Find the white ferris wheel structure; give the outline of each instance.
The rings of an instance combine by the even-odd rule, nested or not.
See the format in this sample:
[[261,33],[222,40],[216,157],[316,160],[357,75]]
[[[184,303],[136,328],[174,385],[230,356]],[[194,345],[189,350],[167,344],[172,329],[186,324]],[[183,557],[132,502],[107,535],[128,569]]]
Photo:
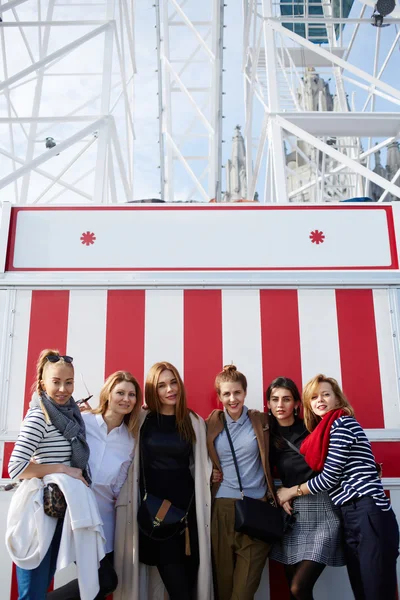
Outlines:
[[[271,203],[306,202],[334,202],[366,196],[380,202],[400,199],[400,155],[398,141],[400,134],[400,28],[400,5],[393,0],[361,0],[178,0],[149,0],[156,40],[154,52],[158,115],[158,166],[153,175],[159,184],[159,198],[172,203],[178,198],[200,202],[225,201],[224,148],[228,154],[231,131],[225,130],[223,117],[230,109],[231,99],[224,89],[224,77],[230,58],[224,46],[230,3],[241,3],[240,35],[243,111],[235,117],[241,126],[246,156],[233,158],[233,179],[246,181],[246,199]],[[135,0],[0,0],[0,199],[21,205],[63,203],[80,204],[123,203],[135,200],[135,161],[139,149],[135,134],[138,45],[135,32],[141,27]]]

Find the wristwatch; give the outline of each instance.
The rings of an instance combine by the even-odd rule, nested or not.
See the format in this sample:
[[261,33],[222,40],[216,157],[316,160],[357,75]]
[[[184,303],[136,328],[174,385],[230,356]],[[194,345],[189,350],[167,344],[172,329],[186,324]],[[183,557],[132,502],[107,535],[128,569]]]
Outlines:
[[297,496],[302,496],[303,494],[303,492],[301,488],[301,484],[300,483],[297,487]]

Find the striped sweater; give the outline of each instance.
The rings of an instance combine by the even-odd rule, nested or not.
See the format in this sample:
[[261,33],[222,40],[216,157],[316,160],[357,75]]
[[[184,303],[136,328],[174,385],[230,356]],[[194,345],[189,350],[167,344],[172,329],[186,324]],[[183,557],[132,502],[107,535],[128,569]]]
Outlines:
[[50,464],[61,463],[70,466],[71,452],[71,447],[70,443],[51,423],[47,423],[44,414],[40,408],[34,408],[29,410],[22,424],[20,432],[9,461],[8,469],[10,477],[14,479],[19,477],[24,470],[29,464],[32,457],[40,464]]
[[333,503],[340,506],[349,500],[371,495],[379,509],[390,510],[390,503],[384,492],[381,481],[378,476],[375,463],[370,444],[364,431],[354,417],[342,416],[331,425],[329,448],[323,471],[318,475],[307,482],[310,493],[314,494],[324,491],[328,491]]

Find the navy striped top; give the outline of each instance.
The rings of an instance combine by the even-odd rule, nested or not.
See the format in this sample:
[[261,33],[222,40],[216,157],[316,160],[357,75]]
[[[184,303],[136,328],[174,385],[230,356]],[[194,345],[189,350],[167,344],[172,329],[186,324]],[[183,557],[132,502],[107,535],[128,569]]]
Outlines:
[[378,475],[370,444],[364,431],[355,418],[348,416],[343,416],[334,421],[331,427],[328,452],[323,471],[318,475],[307,482],[310,493],[314,494],[324,491],[328,492],[334,504],[339,506],[350,500],[366,496],[371,496],[378,507],[384,510],[390,510],[390,502],[385,493],[380,479]]
[[9,461],[8,469],[10,477],[14,479],[18,478],[29,464],[32,457],[40,464],[51,464],[60,463],[70,466],[71,454],[71,444],[51,423],[47,423],[44,413],[38,406],[29,410],[22,424],[20,432]]

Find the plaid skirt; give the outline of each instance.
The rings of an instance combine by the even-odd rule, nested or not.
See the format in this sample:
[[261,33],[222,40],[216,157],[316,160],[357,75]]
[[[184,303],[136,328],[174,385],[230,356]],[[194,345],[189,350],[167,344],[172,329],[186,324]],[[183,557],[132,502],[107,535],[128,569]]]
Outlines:
[[301,496],[293,500],[293,519],[289,519],[283,538],[277,543],[273,545],[269,557],[277,561],[286,564],[294,564],[304,560],[309,560],[331,566],[341,566],[345,565],[343,549],[343,537],[340,513],[340,508],[335,506],[330,499],[327,493],[317,493],[319,494]]

